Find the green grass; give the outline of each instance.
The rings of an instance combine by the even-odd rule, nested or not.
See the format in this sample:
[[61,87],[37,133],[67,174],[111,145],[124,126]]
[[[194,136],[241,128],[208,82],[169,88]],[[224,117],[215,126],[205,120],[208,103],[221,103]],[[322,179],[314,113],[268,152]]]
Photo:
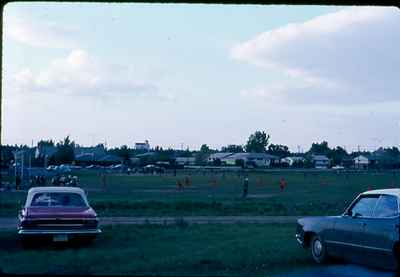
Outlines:
[[[132,176],[117,174],[107,176],[107,191],[102,190],[100,178],[96,173],[88,171],[80,171],[79,175],[82,187],[88,190],[89,201],[100,216],[118,215],[123,216],[157,216],[168,215],[173,216],[196,215],[317,215],[340,214],[353,198],[370,187],[374,189],[396,187],[400,185],[400,173],[386,172],[377,173],[339,174],[331,172],[315,172],[311,171],[306,174],[292,171],[254,173],[249,173],[249,198],[245,200],[241,199],[243,177],[233,173],[224,175],[218,174],[213,176],[200,174],[170,176]],[[26,197],[24,192],[0,192],[0,216],[14,216]],[[177,179],[181,180],[186,176],[190,176],[192,185],[183,191],[178,191],[176,184]],[[282,193],[279,188],[279,181],[282,176],[287,180],[287,188]],[[210,181],[215,178],[218,184],[214,187]]]
[[152,225],[134,226],[117,226],[104,228],[104,232],[92,245],[78,248],[56,248],[52,246],[47,246],[37,249],[23,250],[17,242],[15,232],[0,232],[0,266],[5,273],[20,273],[41,274],[46,273],[128,275],[205,275],[244,276],[267,276],[293,268],[313,266],[310,254],[298,246],[294,238],[295,225],[287,224],[284,225],[192,225],[156,226]]

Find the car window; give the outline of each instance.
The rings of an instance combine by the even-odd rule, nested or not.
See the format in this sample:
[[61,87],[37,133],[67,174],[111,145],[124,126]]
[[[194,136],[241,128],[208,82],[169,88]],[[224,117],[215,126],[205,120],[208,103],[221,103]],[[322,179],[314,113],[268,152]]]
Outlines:
[[351,211],[351,215],[354,216],[356,215],[364,217],[371,217],[375,208],[377,202],[379,198],[379,196],[370,196],[366,197],[363,197],[358,200],[352,208]]
[[387,195],[380,196],[380,197],[374,212],[374,217],[378,217],[382,218],[389,217],[397,216],[398,214],[398,204],[397,199],[395,196]]
[[37,193],[33,198],[31,204],[31,206],[52,206],[73,207],[80,207],[87,206],[81,195],[80,195],[76,193]]

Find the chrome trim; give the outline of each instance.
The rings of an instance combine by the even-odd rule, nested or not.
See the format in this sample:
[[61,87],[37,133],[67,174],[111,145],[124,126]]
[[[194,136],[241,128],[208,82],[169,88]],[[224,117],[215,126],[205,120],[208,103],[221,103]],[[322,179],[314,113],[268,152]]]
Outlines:
[[101,229],[85,230],[33,230],[35,229],[31,230],[20,229],[18,232],[19,235],[43,235],[62,234],[98,234],[102,233]]
[[28,221],[46,220],[58,221],[59,220],[66,220],[66,221],[70,220],[74,220],[91,221],[89,220],[95,221],[99,221],[99,219],[97,218],[71,218],[53,217],[49,217],[47,218],[26,218],[23,220]]
[[363,248],[367,249],[380,251],[392,253],[392,250],[390,249],[374,247],[362,245],[358,244],[348,243],[336,241],[327,240],[324,242],[332,244],[336,244],[348,246],[355,247]]
[[37,224],[37,226],[55,227],[80,227],[85,225],[83,224]]
[[303,246],[304,243],[302,239],[301,241],[301,235],[300,234],[296,234],[295,236],[298,243]]

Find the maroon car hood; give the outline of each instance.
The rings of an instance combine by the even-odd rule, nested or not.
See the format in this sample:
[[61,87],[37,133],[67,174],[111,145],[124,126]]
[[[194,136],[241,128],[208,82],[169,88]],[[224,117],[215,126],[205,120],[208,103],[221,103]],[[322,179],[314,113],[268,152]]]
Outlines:
[[92,208],[88,207],[29,207],[26,209],[27,213],[27,217],[31,219],[40,218],[58,218],[62,219],[75,218],[81,218],[85,219],[90,218],[95,218],[96,214]]

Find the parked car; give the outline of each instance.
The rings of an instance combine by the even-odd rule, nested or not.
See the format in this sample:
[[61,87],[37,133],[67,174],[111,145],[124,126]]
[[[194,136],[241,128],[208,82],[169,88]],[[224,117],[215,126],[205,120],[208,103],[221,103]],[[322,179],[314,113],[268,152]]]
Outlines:
[[311,250],[312,256],[317,263],[323,263],[327,261],[329,257],[336,257],[345,259],[353,262],[373,265],[390,269],[398,268],[398,263],[400,260],[400,233],[399,228],[400,224],[399,209],[399,205],[400,189],[384,189],[382,190],[373,190],[362,193],[351,203],[342,215],[336,216],[314,217],[301,218],[297,222],[296,238],[300,245]]
[[33,237],[38,237],[49,238],[56,242],[65,242],[70,240],[81,239],[89,241],[93,240],[101,231],[99,227],[99,220],[96,213],[90,206],[85,193],[82,189],[75,187],[33,187],[28,192],[26,202],[19,214],[18,233],[21,238],[23,243],[29,243]]
[[66,173],[71,172],[71,167],[70,165],[62,164],[58,167],[59,172],[60,171]]
[[57,168],[57,166],[51,165],[49,165],[46,169],[46,170],[51,171],[58,169]]

